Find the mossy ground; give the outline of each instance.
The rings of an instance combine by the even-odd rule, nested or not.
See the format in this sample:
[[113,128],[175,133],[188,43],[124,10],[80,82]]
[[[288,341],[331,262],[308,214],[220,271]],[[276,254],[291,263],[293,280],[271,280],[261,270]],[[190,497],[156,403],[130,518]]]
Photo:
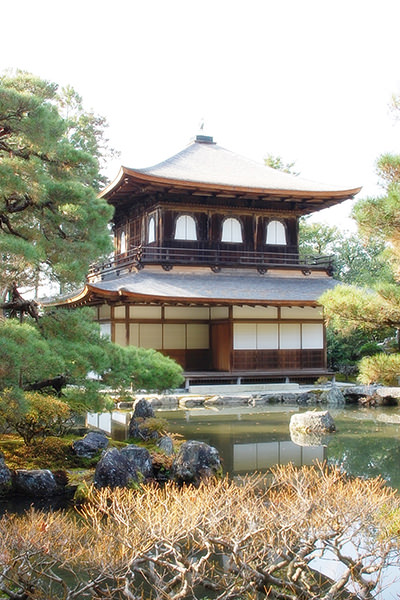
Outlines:
[[[22,469],[49,469],[54,472],[65,471],[70,484],[75,485],[82,483],[90,483],[93,478],[95,468],[101,453],[89,459],[76,456],[72,448],[72,443],[77,436],[55,437],[48,437],[26,446],[20,436],[13,434],[2,434],[0,438],[0,451],[4,456],[5,463],[11,470]],[[110,445],[118,447],[126,445],[121,442],[110,441]]]
[[[0,451],[4,456],[5,463],[11,470],[22,469],[49,469],[54,472],[64,471],[67,475],[70,485],[88,484],[92,482],[96,465],[101,455],[101,451],[91,459],[76,456],[72,448],[72,443],[77,437],[72,435],[64,437],[49,437],[36,441],[27,447],[20,436],[13,434],[2,434],[0,438]],[[155,442],[140,442],[134,438],[125,442],[110,440],[110,447],[122,448],[129,443],[134,443],[146,447],[152,455],[154,470],[168,473],[171,467],[173,458],[164,454],[157,446]]]

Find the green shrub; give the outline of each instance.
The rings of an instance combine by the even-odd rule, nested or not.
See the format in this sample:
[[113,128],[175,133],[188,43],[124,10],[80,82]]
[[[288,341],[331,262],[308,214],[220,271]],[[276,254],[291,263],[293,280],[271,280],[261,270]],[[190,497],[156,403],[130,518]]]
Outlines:
[[160,391],[168,389],[172,389],[180,386],[184,380],[182,373],[183,368],[172,359],[155,350],[135,347],[129,347],[123,348],[113,344],[111,368],[104,376],[105,382],[110,386],[116,389],[122,389],[131,388],[135,390]]
[[18,433],[23,439],[25,444],[28,445],[38,438],[43,438],[53,435],[64,435],[72,425],[73,421],[73,414],[71,408],[64,402],[50,395],[44,395],[37,392],[28,392],[24,393],[20,390],[15,389],[11,390],[6,390],[0,393],[0,421],[6,429]]
[[390,386],[398,385],[400,374],[400,354],[385,354],[381,353],[373,356],[365,357],[359,362],[359,374],[358,379],[362,384],[381,383]]

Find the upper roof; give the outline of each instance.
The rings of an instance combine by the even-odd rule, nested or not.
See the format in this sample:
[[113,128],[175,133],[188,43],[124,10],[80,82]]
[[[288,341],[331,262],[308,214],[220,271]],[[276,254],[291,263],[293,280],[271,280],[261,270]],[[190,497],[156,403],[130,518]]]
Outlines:
[[262,196],[289,196],[293,198],[317,198],[331,200],[328,205],[354,197],[362,187],[345,188],[319,183],[283,172],[266,166],[232,152],[218,145],[209,136],[197,136],[195,140],[179,153],[164,161],[148,168],[134,169],[122,167],[116,179],[101,192],[101,196],[111,200],[117,200],[119,194],[125,194],[136,186],[156,186],[180,189],[217,192],[230,192]]

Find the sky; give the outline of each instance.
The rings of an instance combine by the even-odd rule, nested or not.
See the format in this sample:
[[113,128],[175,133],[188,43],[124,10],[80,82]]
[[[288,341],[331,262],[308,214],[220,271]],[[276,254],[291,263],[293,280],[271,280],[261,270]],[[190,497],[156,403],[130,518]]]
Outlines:
[[[2,4],[0,70],[20,68],[64,86],[71,84],[82,97],[86,108],[106,117],[109,123],[108,136],[113,147],[120,151],[120,157],[107,165],[107,174],[111,180],[117,175],[120,164],[133,168],[153,165],[182,150],[199,131],[201,120],[205,123],[204,133],[211,135],[219,145],[260,162],[269,154],[281,156],[285,162],[295,161],[295,169],[305,178],[346,188],[364,186],[359,198],[382,193],[375,171],[375,162],[380,153],[400,151],[400,127],[389,110],[392,93],[400,93],[400,47],[399,40],[400,4],[399,0],[107,0],[20,0],[16,2],[5,0]],[[353,204],[349,201],[318,214],[318,220],[351,228],[347,217]]]

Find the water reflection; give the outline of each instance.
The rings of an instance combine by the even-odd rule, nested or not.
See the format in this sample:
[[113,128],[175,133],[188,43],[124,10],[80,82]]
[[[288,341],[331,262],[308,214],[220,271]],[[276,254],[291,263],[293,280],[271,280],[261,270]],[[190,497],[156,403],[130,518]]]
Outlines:
[[[180,434],[186,439],[198,439],[216,447],[221,454],[225,471],[234,475],[259,470],[264,470],[276,464],[285,464],[292,462],[296,465],[308,465],[317,459],[343,465],[347,472],[354,475],[373,477],[381,475],[394,487],[400,489],[400,408],[392,407],[369,409],[353,408],[330,409],[336,423],[337,432],[319,439],[290,438],[289,429],[290,416],[300,408],[279,405],[264,407],[224,407],[213,409],[158,410],[157,414],[167,420],[170,431]],[[89,414],[87,418],[88,425],[102,429],[119,441],[126,439],[131,412],[114,411],[103,415]]]
[[[321,438],[290,437],[289,424],[291,415],[301,410],[297,407],[270,406],[266,407],[238,407],[211,409],[159,410],[158,414],[168,421],[170,431],[180,434],[186,439],[195,439],[207,442],[218,449],[222,458],[225,471],[233,475],[248,473],[256,470],[263,471],[277,464],[311,465],[316,459],[342,465],[349,474],[370,477],[382,475],[392,487],[400,489],[400,407],[365,409],[355,407],[330,410],[336,424],[337,432]],[[131,412],[116,411],[103,415],[88,415],[87,424],[101,428],[118,440],[126,439]],[[400,590],[398,566],[385,569],[382,582],[382,591],[375,597],[380,600],[390,600],[399,596]],[[315,565],[331,577],[340,576],[335,571],[335,562],[324,559],[323,563]]]
[[325,450],[324,446],[306,448],[295,444],[291,441],[272,442],[247,444],[234,444],[233,449],[233,471],[235,474],[266,470],[278,464],[283,465],[292,463],[296,466],[308,465],[312,464],[315,460],[324,460],[325,456]]

